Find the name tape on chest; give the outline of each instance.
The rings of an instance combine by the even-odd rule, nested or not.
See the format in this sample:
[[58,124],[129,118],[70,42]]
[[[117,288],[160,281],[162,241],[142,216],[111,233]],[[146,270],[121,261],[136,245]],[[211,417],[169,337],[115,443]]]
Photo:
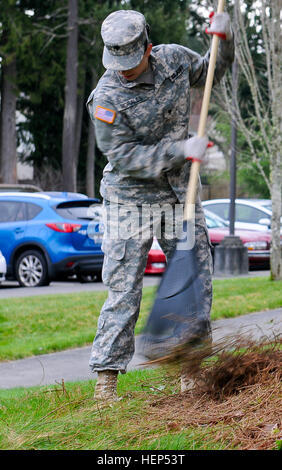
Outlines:
[[96,108],[94,116],[96,119],[100,120],[109,124],[113,124],[114,121],[116,116],[116,112],[115,111],[98,105]]

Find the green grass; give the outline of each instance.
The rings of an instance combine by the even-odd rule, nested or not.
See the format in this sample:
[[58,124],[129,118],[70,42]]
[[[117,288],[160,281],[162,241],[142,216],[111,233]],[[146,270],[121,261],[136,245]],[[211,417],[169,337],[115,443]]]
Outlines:
[[[105,291],[68,294],[9,299],[1,299],[0,310],[0,360],[8,360],[15,359],[82,346],[91,343],[94,337],[99,313],[107,295]],[[282,306],[282,281],[274,282],[265,277],[258,277],[254,278],[237,278],[214,281],[214,298],[212,310],[212,319],[226,318],[241,315],[252,312],[280,307]],[[143,291],[140,316],[136,326],[136,335],[141,332],[154,299],[156,287],[146,287]]]
[[211,315],[211,319],[227,318],[234,317],[257,311],[267,310],[282,307],[282,281],[271,281],[269,277],[258,277],[254,278],[236,278],[225,280],[215,280],[213,284],[214,285],[213,296],[213,305]]
[[223,449],[227,447],[228,442],[213,442],[212,429],[206,426],[191,428],[178,428],[173,430],[169,429],[166,417],[161,413],[154,413],[153,403],[165,395],[170,395],[178,392],[178,386],[165,376],[164,370],[160,368],[156,370],[145,370],[133,371],[119,377],[119,395],[125,398],[107,408],[99,407],[93,399],[94,381],[70,383],[63,386],[35,387],[28,389],[16,389],[4,391],[0,391],[0,449],[21,450],[101,450],[105,449],[112,450],[158,450]]

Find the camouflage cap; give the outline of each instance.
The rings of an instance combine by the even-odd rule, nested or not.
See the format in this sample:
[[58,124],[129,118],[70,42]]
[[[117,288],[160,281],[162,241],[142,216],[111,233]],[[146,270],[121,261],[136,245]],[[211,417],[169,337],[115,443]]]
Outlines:
[[112,13],[105,19],[102,25],[101,32],[102,38],[104,42],[103,61],[104,68],[120,71],[129,70],[139,65],[144,55],[144,45],[147,38],[146,21],[144,16],[139,12],[131,10],[120,10]]

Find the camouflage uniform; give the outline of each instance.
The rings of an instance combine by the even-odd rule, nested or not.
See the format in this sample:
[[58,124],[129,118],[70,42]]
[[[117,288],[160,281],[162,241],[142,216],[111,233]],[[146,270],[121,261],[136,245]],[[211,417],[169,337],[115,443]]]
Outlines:
[[[184,204],[191,162],[186,160],[183,149],[184,142],[188,137],[190,109],[190,87],[204,87],[209,60],[209,52],[203,57],[185,47],[174,44],[153,46],[149,61],[149,70],[135,81],[127,81],[116,71],[130,69],[140,62],[144,54],[144,41],[146,37],[145,18],[140,13],[122,10],[109,15],[102,27],[102,36],[105,44],[103,60],[106,67],[112,59],[111,68],[107,70],[88,98],[87,107],[95,128],[97,143],[101,151],[106,155],[108,162],[104,170],[100,191],[103,196],[107,219],[111,207],[116,205],[116,215],[124,204],[136,207],[146,204]],[[95,371],[108,369],[124,371],[134,352],[134,329],[138,316],[141,298],[143,274],[146,266],[147,257],[152,241],[152,233],[146,238],[132,236],[127,240],[118,236],[114,240],[108,236],[110,227],[122,222],[118,215],[107,222],[102,247],[104,252],[103,281],[109,288],[108,297],[102,309],[98,322],[98,330],[94,340],[89,366]],[[212,296],[211,269],[211,258],[208,234],[199,196],[196,205],[195,234],[200,273],[205,280],[206,311],[202,314],[209,319]],[[226,69],[232,63],[234,52],[232,41],[220,41],[214,81],[219,82]],[[168,240],[162,237],[159,242],[168,259],[174,249],[176,239]],[[133,20],[126,29],[127,21],[130,15]],[[116,23],[121,21],[122,27],[122,35]]]

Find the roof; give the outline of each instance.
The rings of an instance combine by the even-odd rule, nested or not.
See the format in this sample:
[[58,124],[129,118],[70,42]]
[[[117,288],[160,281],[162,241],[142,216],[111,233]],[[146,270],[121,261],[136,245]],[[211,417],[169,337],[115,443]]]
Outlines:
[[51,202],[74,201],[85,201],[83,200],[91,201],[94,203],[100,202],[99,199],[93,198],[88,198],[88,196],[79,193],[55,192],[35,192],[37,193],[21,192],[17,191],[13,192],[12,191],[2,192],[0,190],[0,201],[2,197],[14,197],[18,199],[26,199],[33,200],[31,199],[43,200],[47,200]]

